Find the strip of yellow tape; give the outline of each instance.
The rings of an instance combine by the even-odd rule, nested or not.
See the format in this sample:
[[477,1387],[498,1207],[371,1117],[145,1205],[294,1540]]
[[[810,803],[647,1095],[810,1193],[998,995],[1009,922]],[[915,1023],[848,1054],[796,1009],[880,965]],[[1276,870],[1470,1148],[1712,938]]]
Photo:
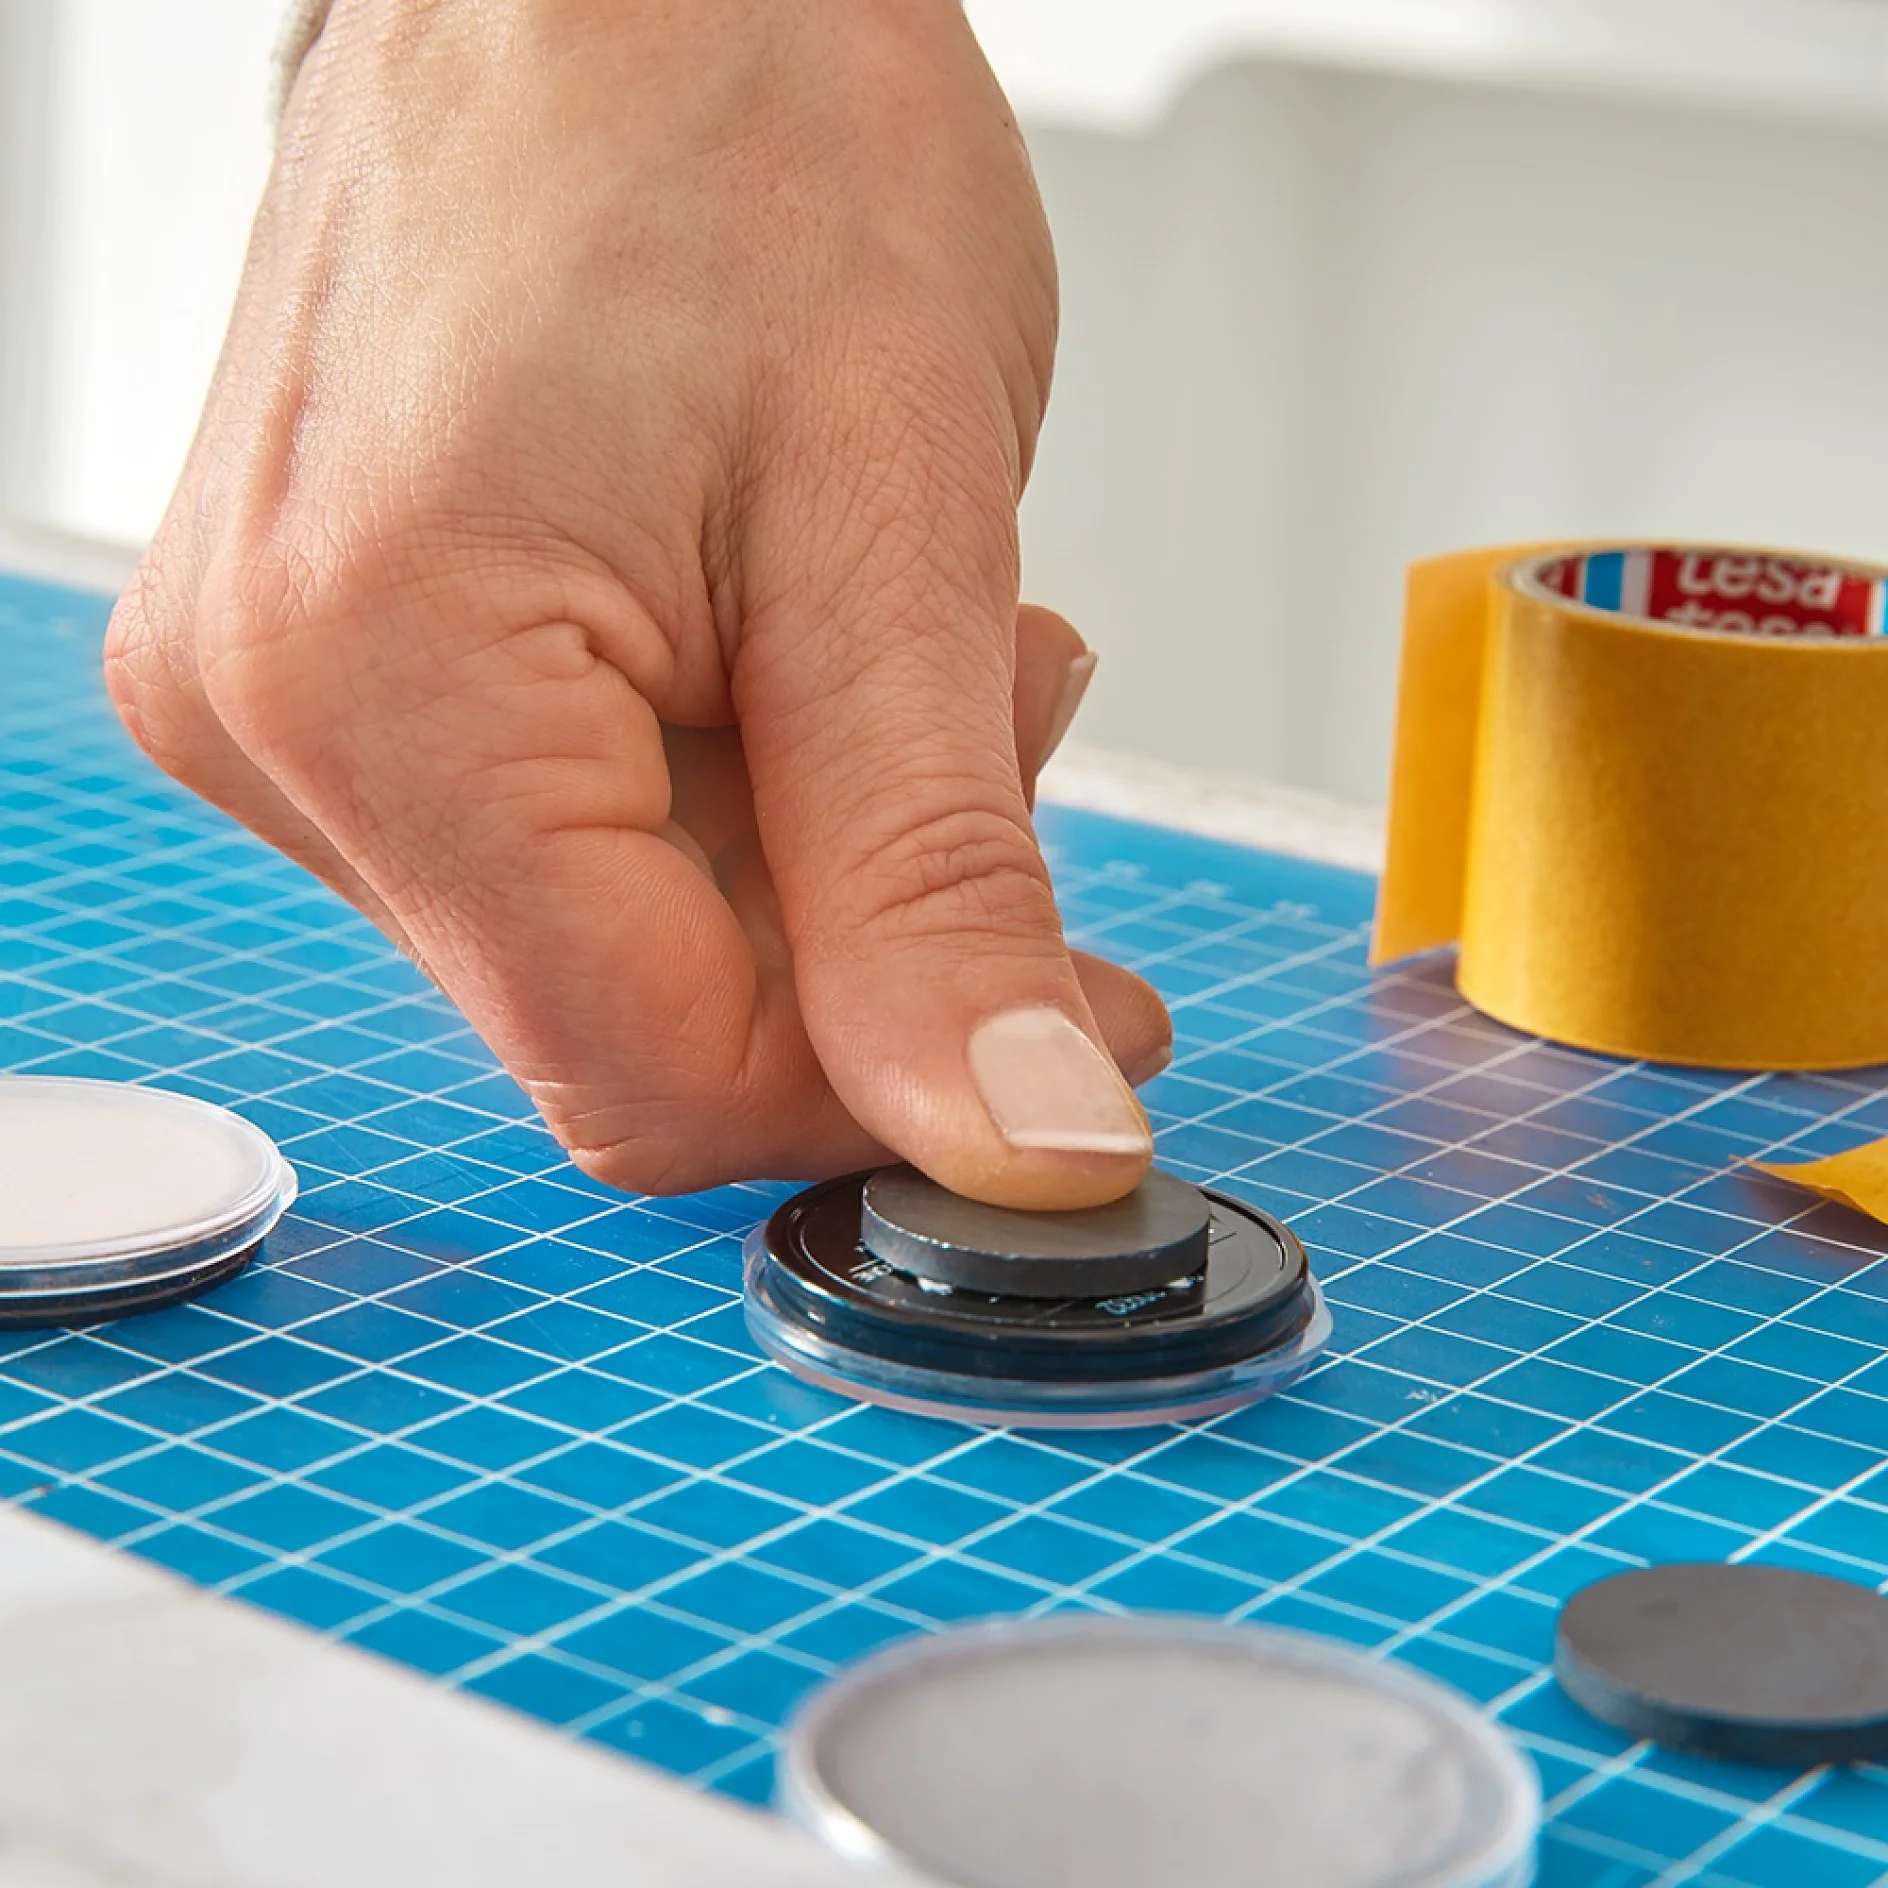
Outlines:
[[1804,1163],[1751,1162],[1759,1170],[1803,1187],[1820,1196],[1888,1222],[1888,1139],[1882,1139],[1843,1153]]
[[[1495,1018],[1548,1039],[1633,1058],[1734,1069],[1835,1069],[1888,1061],[1888,656],[1882,568],[1788,553],[1650,544],[1579,544],[1478,550],[1421,562],[1409,574],[1387,850],[1371,952],[1375,963],[1458,940],[1457,984],[1467,999]],[[1861,1150],[1785,1174],[1888,1218],[1888,1152]]]

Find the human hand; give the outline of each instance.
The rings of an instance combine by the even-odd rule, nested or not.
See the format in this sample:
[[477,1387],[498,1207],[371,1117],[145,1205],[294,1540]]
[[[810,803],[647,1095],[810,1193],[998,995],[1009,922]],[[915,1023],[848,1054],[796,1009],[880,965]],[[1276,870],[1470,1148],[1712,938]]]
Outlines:
[[1142,1075],[1164,1060],[1169,1025],[1153,991],[1121,969],[1067,952],[1027,812],[1032,777],[1086,677],[1080,639],[1056,617],[1017,607],[1016,505],[1045,401],[1054,332],[1054,264],[1019,139],[954,0],[340,0],[292,93],[224,354],[179,491],[109,634],[107,680],[129,728],[162,765],[318,874],[412,952],[488,1040],[586,1172],[637,1191],[840,1171],[897,1152],[958,1190],[1015,1206],[1087,1205],[1125,1192],[1148,1165],[1147,1125],[1117,1067]]

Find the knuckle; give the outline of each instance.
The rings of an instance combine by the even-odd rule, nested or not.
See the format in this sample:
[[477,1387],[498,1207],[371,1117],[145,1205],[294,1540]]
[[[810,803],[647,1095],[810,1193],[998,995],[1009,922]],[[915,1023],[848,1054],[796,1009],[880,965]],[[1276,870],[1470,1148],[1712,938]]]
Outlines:
[[573,626],[624,615],[618,588],[561,540],[491,518],[429,513],[393,522],[368,544],[350,526],[318,516],[303,518],[220,564],[213,574],[214,609],[206,610],[200,645],[205,687],[227,717],[267,743],[272,737],[294,749],[325,743],[334,728],[450,697],[456,679],[483,670],[501,650],[522,684],[558,681],[594,667],[588,638]]
[[310,515],[220,558],[210,572],[197,642],[203,690],[220,718],[247,750],[271,767],[324,770],[338,737],[370,726],[394,704],[390,676],[437,671],[453,654],[448,627],[469,628],[496,589],[460,565],[437,532],[409,527],[391,531],[369,548],[353,542],[347,529],[310,507]]
[[[514,1067],[547,1126],[578,1169],[595,1180],[628,1193],[664,1196],[696,1191],[728,1179],[726,1146],[739,1132],[729,1084],[717,1084],[712,1074],[697,1070],[694,1076],[656,1075],[628,1085],[595,1073],[530,1076]],[[703,1131],[708,1120],[716,1120],[716,1132]]]
[[287,543],[275,543],[262,554],[216,566],[206,587],[215,602],[203,611],[198,636],[199,663],[205,697],[239,741],[253,751],[267,751],[294,737],[305,716],[295,710],[305,693],[293,680],[299,656],[293,631],[308,620],[309,574],[306,564]]
[[941,326],[929,312],[855,310],[842,333],[800,353],[777,378],[768,449],[786,452],[808,482],[829,484],[850,503],[868,508],[861,527],[869,529],[915,497],[932,502],[1015,502],[1018,447],[1003,376],[984,354]]
[[144,753],[170,775],[190,785],[197,772],[209,732],[203,725],[208,711],[195,697],[186,679],[194,666],[195,608],[181,609],[170,600],[151,560],[147,558],[112,611],[103,649],[103,676],[107,693],[123,726]]
[[547,1117],[550,1127],[577,1167],[587,1176],[626,1193],[663,1197],[681,1195],[712,1186],[722,1177],[702,1144],[686,1145],[672,1136],[635,1134],[598,1141],[587,1140],[579,1126]]
[[154,691],[149,672],[149,651],[153,630],[140,592],[144,582],[142,571],[115,606],[108,625],[103,652],[103,674],[108,695],[128,731],[149,753],[152,749]]
[[698,1155],[688,1156],[674,1146],[652,1146],[646,1143],[626,1142],[606,1149],[570,1149],[573,1163],[590,1178],[630,1195],[677,1197],[715,1185],[715,1177],[704,1167]]
[[860,928],[883,938],[926,939],[957,935],[998,936],[1014,942],[1060,938],[1052,891],[1039,851],[1023,822],[1000,808],[972,804],[928,811],[906,819],[880,838],[856,871],[845,876],[854,906],[848,917]]

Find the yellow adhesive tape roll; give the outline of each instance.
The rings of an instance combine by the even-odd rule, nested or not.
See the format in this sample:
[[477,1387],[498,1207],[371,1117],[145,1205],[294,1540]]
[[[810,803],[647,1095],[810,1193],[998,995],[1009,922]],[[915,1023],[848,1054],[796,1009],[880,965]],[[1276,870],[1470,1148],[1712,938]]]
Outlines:
[[1410,570],[1386,861],[1371,953],[1377,963],[1459,939],[1457,982],[1465,998],[1496,1019],[1551,1040],[1634,1058],[1734,1069],[1834,1069],[1888,1061],[1888,653],[1883,569],[1787,554],[1701,547],[1584,545],[1480,551],[1428,560]]

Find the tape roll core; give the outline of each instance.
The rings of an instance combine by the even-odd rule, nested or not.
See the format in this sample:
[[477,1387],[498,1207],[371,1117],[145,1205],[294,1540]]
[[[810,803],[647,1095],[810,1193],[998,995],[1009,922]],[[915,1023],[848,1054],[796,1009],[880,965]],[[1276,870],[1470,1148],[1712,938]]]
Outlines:
[[1377,962],[1459,938],[1458,987],[1493,1017],[1552,1040],[1623,1056],[1731,1068],[1844,1068],[1888,1059],[1888,638],[1882,631],[1888,572],[1872,566],[1779,552],[1663,545],[1567,545],[1469,553],[1416,565],[1410,573],[1389,847],[1372,953]]

